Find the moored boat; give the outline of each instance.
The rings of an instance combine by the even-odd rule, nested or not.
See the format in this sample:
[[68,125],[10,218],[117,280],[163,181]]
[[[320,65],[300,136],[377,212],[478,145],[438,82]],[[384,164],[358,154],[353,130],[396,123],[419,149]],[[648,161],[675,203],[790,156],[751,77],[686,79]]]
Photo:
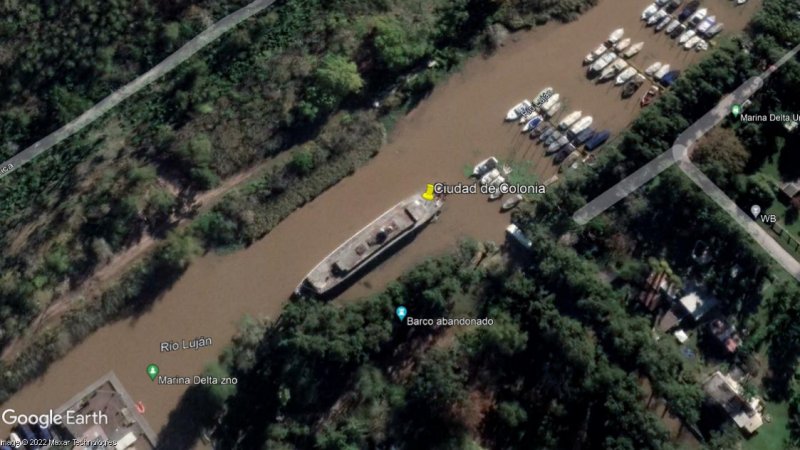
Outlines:
[[564,130],[568,128],[578,121],[582,115],[582,111],[574,111],[567,115],[559,124],[559,129]]
[[498,164],[498,161],[496,157],[490,157],[480,162],[474,167],[472,175],[476,177],[482,177],[486,173],[491,170],[496,168]]
[[546,141],[552,134],[557,132],[557,127],[553,126],[550,126],[549,128],[542,132],[542,134],[538,138],[540,142]]
[[711,15],[707,17],[700,22],[696,29],[698,34],[703,35],[716,23],[716,16]]
[[695,35],[696,36],[694,36],[687,40],[683,46],[685,50],[689,50],[693,48],[701,39],[700,37]]
[[708,42],[702,39],[700,39],[695,46],[696,51],[703,51],[708,49]]
[[499,176],[500,176],[500,172],[496,167],[483,175],[480,180],[480,185],[485,185],[492,182],[493,180]]
[[682,22],[689,18],[696,11],[700,4],[700,0],[693,0],[687,4],[681,11],[678,16],[678,19]]
[[587,128],[576,135],[573,141],[573,145],[579,146],[583,144],[589,140],[594,136],[595,132],[592,128]]
[[675,70],[671,71],[666,74],[660,79],[660,83],[664,86],[670,86],[679,76],[681,71]]
[[536,115],[523,126],[521,132],[524,133],[531,131],[537,127],[542,121],[543,120],[542,116]]
[[593,116],[584,116],[569,128],[569,133],[574,136],[575,136],[590,127],[593,122]]
[[569,139],[565,134],[558,139],[551,143],[548,147],[546,151],[548,154],[553,153],[557,151],[569,143]]
[[557,102],[557,103],[553,105],[545,111],[545,115],[546,117],[550,117],[554,116],[557,112],[559,112],[562,106],[562,102]]
[[724,27],[724,23],[720,22],[714,24],[705,34],[706,37],[710,39],[722,31]]
[[551,134],[543,141],[544,145],[548,146],[562,137],[562,133],[559,131],[555,131]]
[[502,176],[498,176],[489,184],[496,189],[489,195],[489,200],[494,200],[498,199],[502,197],[503,193],[500,188],[502,184],[506,183],[506,179]]
[[660,79],[669,72],[670,68],[670,64],[665,64],[667,65],[663,65],[653,76],[657,79]]
[[628,58],[630,58],[634,56],[639,53],[642,49],[644,45],[644,41],[633,44],[628,48],[627,48],[623,54],[623,57]]
[[623,37],[624,33],[624,29],[623,28],[619,28],[611,32],[608,39],[608,42],[612,44],[616,44]]
[[655,62],[647,68],[645,69],[645,73],[648,75],[652,76],[653,75],[661,68],[663,64],[660,62]]
[[648,5],[643,11],[641,15],[641,19],[646,21],[648,19],[654,14],[658,11],[659,7],[656,3],[651,3],[653,4]]
[[501,207],[501,211],[506,211],[510,210],[514,208],[523,200],[523,195],[517,194],[509,198],[504,201]]
[[680,23],[681,22],[676,19],[672,19],[671,21],[666,28],[665,31],[668,34],[672,33],[680,24]]
[[599,82],[605,81],[610,79],[614,77],[618,73],[628,67],[628,63],[621,59],[617,59],[615,62],[604,69],[598,79]]
[[615,85],[621,85],[625,83],[639,72],[633,67],[629,67],[618,75],[615,81]]
[[622,94],[622,98],[629,98],[639,89],[646,79],[645,75],[637,74],[634,78],[628,81],[623,87]]
[[669,14],[665,11],[666,10],[661,9],[651,16],[646,22],[647,26],[651,26],[654,25],[659,22],[665,17]]
[[530,134],[530,139],[534,139],[538,137],[544,133],[550,130],[552,127],[549,123],[544,123],[543,125],[534,129]]
[[643,96],[640,101],[640,107],[644,107],[650,104],[656,97],[660,91],[657,85],[652,85],[649,89]]
[[536,107],[547,101],[555,92],[552,87],[547,87],[540,91],[537,95],[532,102],[534,107]]
[[612,50],[600,56],[593,64],[589,66],[589,74],[600,72],[606,67],[617,59],[617,55]]
[[539,110],[542,111],[546,111],[554,105],[559,102],[560,98],[560,94],[556,93],[552,95],[552,96],[539,106]]
[[517,120],[521,117],[525,115],[532,107],[532,103],[526,99],[521,102],[517,104],[509,110],[506,116],[506,121],[512,121]]
[[687,29],[686,25],[681,23],[671,32],[669,33],[669,37],[673,39],[674,39],[683,34]]
[[695,36],[696,32],[692,29],[689,29],[679,36],[678,40],[679,44],[683,45],[684,44],[690,39]]
[[624,50],[629,47],[633,39],[629,38],[625,38],[618,42],[614,47],[615,51],[620,52]]
[[609,48],[604,44],[600,44],[598,47],[588,54],[586,56],[584,59],[584,64],[589,64],[593,62],[600,56],[606,52]]
[[590,140],[586,143],[585,147],[587,151],[592,151],[599,147],[603,144],[610,138],[611,134],[609,130],[605,130],[598,133]]
[[660,21],[656,25],[654,29],[657,33],[663,29],[671,22],[672,18],[672,17],[667,15]]
[[708,12],[708,8],[702,8],[698,10],[689,18],[688,22],[690,26],[695,26],[703,20],[706,16]]

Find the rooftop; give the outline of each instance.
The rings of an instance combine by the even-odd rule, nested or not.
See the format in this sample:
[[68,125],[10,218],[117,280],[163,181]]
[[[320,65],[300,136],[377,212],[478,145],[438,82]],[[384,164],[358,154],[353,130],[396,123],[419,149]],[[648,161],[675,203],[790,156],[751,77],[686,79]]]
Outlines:
[[[113,440],[121,444],[127,442],[127,446],[117,446],[118,449],[154,450],[156,442],[156,435],[145,419],[137,410],[136,405],[115,374],[112,371],[76,395],[55,411],[62,414],[72,410],[77,414],[90,414],[94,412],[101,412],[108,417],[108,424],[64,425],[65,430],[74,438],[89,440]],[[85,450],[80,445],[74,450]]]
[[743,390],[740,384],[731,377],[716,370],[703,385],[704,392],[723,408],[738,427],[750,434],[754,433],[764,423],[760,412],[761,407],[759,398],[755,397],[748,401],[742,396]]

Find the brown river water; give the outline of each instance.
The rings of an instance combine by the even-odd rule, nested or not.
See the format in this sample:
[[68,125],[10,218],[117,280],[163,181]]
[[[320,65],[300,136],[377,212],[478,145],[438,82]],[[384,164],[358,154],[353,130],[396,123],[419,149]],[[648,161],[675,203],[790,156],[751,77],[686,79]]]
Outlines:
[[[181,279],[140,317],[111,324],[97,331],[1,407],[28,413],[39,413],[58,406],[104,374],[114,370],[134,399],[143,401],[147,408],[146,417],[157,433],[165,424],[187,387],[155,385],[144,372],[149,363],[159,364],[162,375],[196,375],[228,344],[243,314],[275,318],[297,284],[314,265],[344,240],[408,194],[423,189],[427,182],[464,182],[464,167],[492,155],[529,162],[542,182],[557,171],[550,158],[514,125],[501,122],[507,110],[525,97],[530,98],[546,86],[553,86],[566,104],[561,114],[579,109],[595,118],[593,128],[610,128],[616,135],[639,113],[638,99],[648,87],[647,82],[632,99],[620,100],[620,88],[607,84],[597,85],[586,78],[581,59],[620,26],[634,42],[645,41],[645,49],[631,60],[642,69],[658,59],[680,70],[704,55],[685,51],[663,34],[644,27],[639,18],[647,0],[602,0],[597,6],[569,25],[554,24],[510,36],[505,46],[490,57],[473,57],[414,110],[399,121],[379,155],[354,174],[291,215],[264,238],[244,250],[225,255],[210,254],[196,260]],[[479,195],[451,195],[439,220],[422,231],[416,238],[339,296],[348,301],[376,291],[423,259],[449,250],[462,237],[502,242],[509,216],[498,212],[500,204]],[[736,8],[730,0],[704,0],[704,5],[726,25],[724,35],[742,29],[761,3],[755,0]],[[213,347],[160,354],[160,341],[190,339],[199,336],[212,337]]]

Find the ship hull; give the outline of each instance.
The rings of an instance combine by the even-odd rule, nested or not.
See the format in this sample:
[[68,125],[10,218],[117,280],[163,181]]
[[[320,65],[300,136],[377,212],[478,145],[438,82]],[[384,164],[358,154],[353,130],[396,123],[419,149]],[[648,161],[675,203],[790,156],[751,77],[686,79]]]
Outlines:
[[[352,283],[356,278],[370,270],[391,255],[391,251],[405,244],[441,212],[442,200],[438,198],[432,201],[422,200],[419,194],[415,194],[392,207],[349,238],[317,264],[306,276],[294,291],[297,296],[307,293],[323,296],[329,296],[340,292]],[[359,258],[352,253],[365,246],[376,233],[382,233],[386,224],[396,225],[397,221],[410,222],[407,227],[399,231],[384,243],[374,244],[374,249],[366,257],[347,262],[345,271],[336,274],[337,265],[343,260]]]

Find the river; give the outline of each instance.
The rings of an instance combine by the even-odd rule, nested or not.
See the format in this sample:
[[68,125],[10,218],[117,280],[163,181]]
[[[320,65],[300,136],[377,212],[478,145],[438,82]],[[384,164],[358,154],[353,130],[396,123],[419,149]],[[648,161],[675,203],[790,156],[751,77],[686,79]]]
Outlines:
[[[680,69],[703,57],[700,53],[684,51],[664,35],[643,27],[639,15],[648,2],[640,0],[601,0],[597,6],[569,25],[554,24],[512,35],[503,47],[490,57],[475,56],[464,65],[463,69],[433,91],[416,109],[399,121],[381,152],[364,167],[291,215],[264,238],[244,250],[224,255],[210,254],[197,259],[175,285],[141,316],[112,324],[97,331],[2,406],[34,414],[58,406],[105,373],[114,370],[134,399],[144,401],[148,421],[156,431],[162,428],[185,390],[184,386],[156,386],[144,372],[149,363],[159,364],[163,375],[196,375],[228,344],[242,315],[276,317],[297,283],[325,255],[369,221],[410,193],[423,189],[426,182],[464,182],[463,168],[491,155],[530,162],[542,182],[558,170],[516,125],[502,123],[506,110],[526,96],[530,98],[546,86],[553,86],[567,104],[565,113],[577,109],[594,116],[594,128],[607,128],[618,133],[639,113],[638,101],[647,84],[632,99],[620,100],[620,90],[609,84],[597,85],[586,79],[581,60],[616,28],[622,26],[634,42],[645,40],[645,48],[633,61],[641,69],[658,59]],[[378,290],[422,259],[450,249],[462,237],[503,242],[508,216],[498,212],[499,204],[478,195],[450,196],[440,219],[423,230],[419,236],[341,295],[348,301]],[[761,2],[752,1],[740,8],[728,0],[707,0],[703,3],[726,24],[726,33],[742,29]],[[190,339],[198,336],[212,337],[214,346],[202,350],[159,353],[160,341]]]

